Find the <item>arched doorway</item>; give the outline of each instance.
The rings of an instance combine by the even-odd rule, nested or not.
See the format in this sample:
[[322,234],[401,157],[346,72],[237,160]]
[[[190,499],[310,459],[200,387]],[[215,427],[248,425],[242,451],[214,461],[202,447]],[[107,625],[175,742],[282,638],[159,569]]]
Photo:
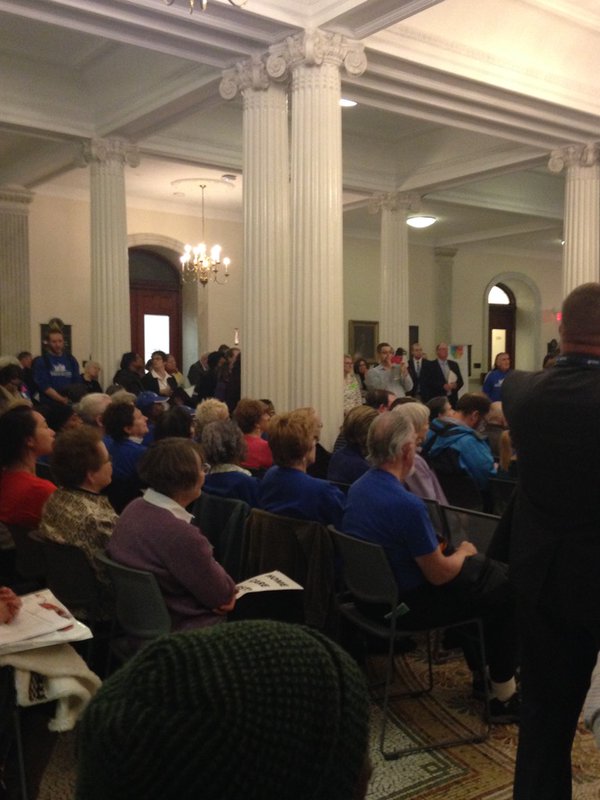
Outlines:
[[509,289],[514,296],[516,312],[513,341],[514,353],[513,366],[523,370],[533,370],[539,368],[541,361],[541,329],[542,319],[540,290],[534,280],[524,273],[508,271],[498,273],[487,283],[481,296],[483,308],[483,324],[481,330],[481,351],[484,359],[490,355],[489,350],[490,327],[489,322],[490,306],[488,300],[489,292],[495,286],[500,285]]
[[498,283],[490,288],[487,299],[488,305],[488,368],[492,369],[496,356],[502,352],[507,352],[511,359],[511,364],[515,364],[515,342],[517,306],[515,296],[509,287],[502,283]]
[[152,351],[159,349],[172,353],[180,366],[182,362],[181,301],[181,287],[179,275],[169,260],[150,249],[143,247],[131,247],[129,251],[129,270],[132,350],[141,353],[147,361]]

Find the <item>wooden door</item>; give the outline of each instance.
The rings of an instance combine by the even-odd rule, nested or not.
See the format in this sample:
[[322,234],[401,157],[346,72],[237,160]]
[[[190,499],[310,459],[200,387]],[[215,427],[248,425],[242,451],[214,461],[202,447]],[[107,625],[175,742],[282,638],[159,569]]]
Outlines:
[[177,289],[148,284],[142,285],[136,283],[130,287],[131,327],[132,349],[147,358],[152,350],[161,349],[174,355],[180,368],[182,348],[181,337],[181,308],[180,293]]

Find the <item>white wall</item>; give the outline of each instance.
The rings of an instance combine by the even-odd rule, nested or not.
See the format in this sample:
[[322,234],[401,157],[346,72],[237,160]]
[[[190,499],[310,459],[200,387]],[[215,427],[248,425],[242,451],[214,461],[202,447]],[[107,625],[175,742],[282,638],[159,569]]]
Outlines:
[[[532,258],[473,248],[458,251],[454,261],[453,276],[453,287],[452,342],[472,345],[472,363],[480,362],[484,373],[487,369],[487,332],[486,297],[488,288],[495,282],[505,282],[517,295],[516,367],[523,369],[540,369],[546,342],[558,336],[558,326],[551,311],[560,309],[562,300],[561,289],[561,262],[553,259]],[[470,389],[480,388],[479,371],[474,370]]]
[[90,296],[90,234],[89,203],[46,196],[36,195],[31,205],[29,222],[30,252],[31,332],[33,353],[40,352],[40,324],[48,322],[51,317],[59,317],[66,324],[72,324],[72,341],[74,354],[80,361],[89,358],[91,337],[90,322],[91,307]]
[[[80,361],[89,358],[91,337],[90,320],[90,207],[87,201],[37,194],[31,206],[29,223],[31,279],[31,323],[33,350],[38,352],[40,339],[40,324],[56,316],[72,326],[73,352]],[[206,308],[205,341],[197,346],[203,351],[215,348],[223,342],[233,344],[234,329],[242,327],[241,311],[243,265],[242,261],[243,241],[241,225],[235,222],[206,219],[206,232],[213,242],[219,241],[232,262],[230,279],[225,286],[209,285],[204,289],[198,288],[198,315]],[[127,213],[128,234],[137,238],[138,243],[143,242],[146,234],[149,240],[167,237],[175,247],[191,241],[195,242],[200,237],[198,216],[186,216],[129,207]],[[194,313],[194,304],[189,302],[189,291],[186,290],[185,357],[195,360],[198,355],[190,330],[190,315]]]

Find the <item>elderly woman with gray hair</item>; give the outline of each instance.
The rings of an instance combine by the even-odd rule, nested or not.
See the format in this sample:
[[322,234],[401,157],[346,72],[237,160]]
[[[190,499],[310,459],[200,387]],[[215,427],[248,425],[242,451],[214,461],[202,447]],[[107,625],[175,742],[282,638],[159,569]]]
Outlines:
[[[415,455],[413,472],[404,478],[405,487],[414,494],[424,499],[431,499],[445,505],[449,504],[437,477],[425,460],[418,451]],[[413,425],[417,439],[417,445],[419,448],[428,431],[430,411],[428,407],[417,401],[396,405],[390,413],[401,415]]]
[[240,466],[246,454],[246,443],[242,432],[238,425],[230,420],[223,420],[210,423],[204,427],[202,434],[202,446],[207,463],[212,467],[205,480],[204,489],[205,493],[223,497],[242,500],[254,507],[258,505],[258,480],[252,476],[249,471]]

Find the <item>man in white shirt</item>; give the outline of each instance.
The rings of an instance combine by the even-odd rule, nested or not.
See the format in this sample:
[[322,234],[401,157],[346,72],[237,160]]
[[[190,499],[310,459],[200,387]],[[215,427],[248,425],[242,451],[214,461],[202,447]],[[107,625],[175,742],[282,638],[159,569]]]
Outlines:
[[393,364],[392,359],[394,351],[390,344],[386,342],[377,344],[377,353],[380,363],[369,370],[366,377],[366,383],[369,390],[376,389],[383,389],[393,393],[398,397],[403,397],[413,389],[413,381],[409,373],[407,364],[404,360],[398,364]]

